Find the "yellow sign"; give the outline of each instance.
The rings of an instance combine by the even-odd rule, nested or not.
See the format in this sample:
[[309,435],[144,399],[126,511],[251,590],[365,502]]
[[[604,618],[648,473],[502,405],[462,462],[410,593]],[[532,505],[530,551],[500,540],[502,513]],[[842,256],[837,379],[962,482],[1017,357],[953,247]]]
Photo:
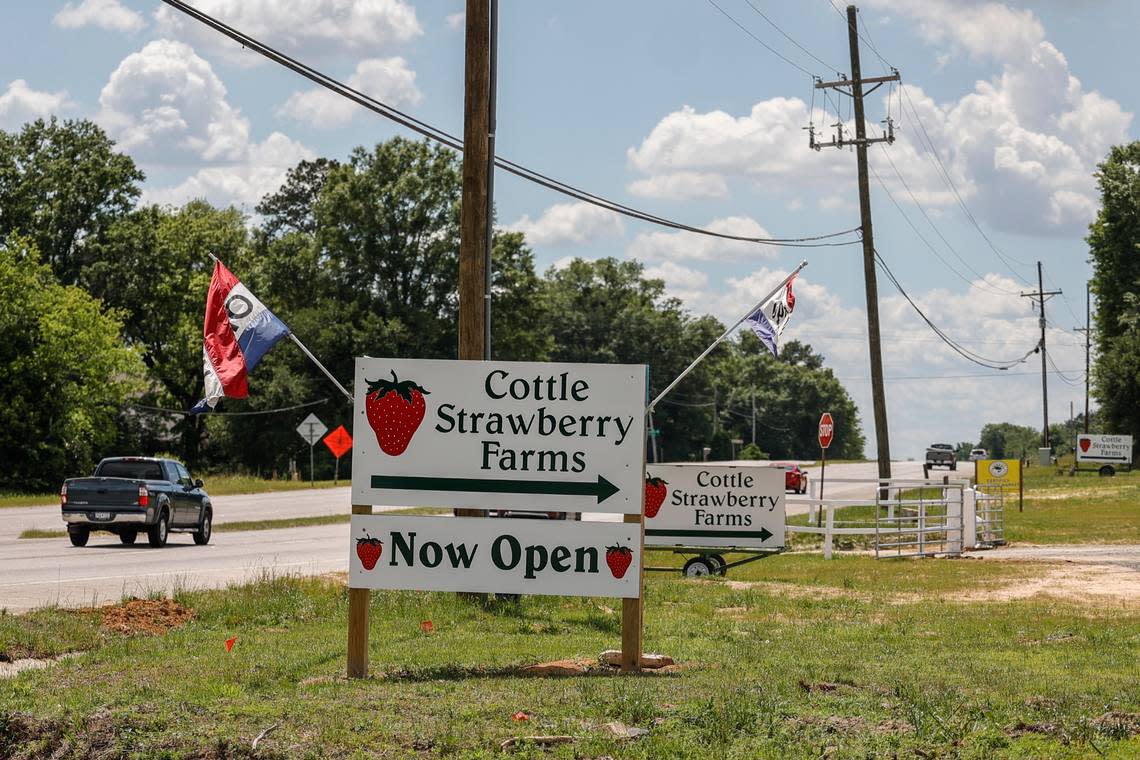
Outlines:
[[979,460],[975,462],[976,468],[976,485],[981,486],[997,486],[1008,491],[1018,491],[1021,483],[1021,461],[1017,459],[1005,459],[1001,460]]

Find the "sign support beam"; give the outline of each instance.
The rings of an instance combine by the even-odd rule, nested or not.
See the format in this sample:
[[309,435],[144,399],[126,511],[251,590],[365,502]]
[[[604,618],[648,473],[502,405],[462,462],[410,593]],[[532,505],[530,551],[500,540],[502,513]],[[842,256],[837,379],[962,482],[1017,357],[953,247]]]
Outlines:
[[[368,678],[369,620],[370,590],[366,588],[350,588],[348,592],[349,598],[347,677],[352,678]],[[352,505],[352,514],[372,514],[372,505]]]

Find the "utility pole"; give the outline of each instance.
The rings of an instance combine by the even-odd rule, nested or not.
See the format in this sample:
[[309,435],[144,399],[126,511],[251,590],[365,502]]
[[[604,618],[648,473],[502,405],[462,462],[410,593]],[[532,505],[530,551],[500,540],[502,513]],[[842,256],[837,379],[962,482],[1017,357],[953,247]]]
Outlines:
[[1037,292],[1021,293],[1021,297],[1029,297],[1039,305],[1039,316],[1040,336],[1039,351],[1041,355],[1042,375],[1043,410],[1043,448],[1050,448],[1048,414],[1047,379],[1047,365],[1045,302],[1053,296],[1062,294],[1062,290],[1044,291],[1043,286],[1043,274],[1042,265],[1039,260],[1037,264],[1039,287]]
[[[809,146],[816,150],[826,147],[842,148],[852,144],[856,148],[864,271],[872,390],[879,475],[880,479],[889,479],[891,475],[889,440],[882,361],[875,259],[867,161],[867,145],[878,142],[894,143],[893,122],[888,117],[886,136],[867,139],[864,117],[864,97],[888,82],[901,81],[897,70],[886,76],[862,78],[857,27],[857,8],[850,4],[847,8],[851,70],[851,77],[830,82],[816,81],[815,89],[833,89],[852,98],[854,106],[855,140],[844,138],[842,120],[837,125],[837,136],[827,143],[816,142],[813,127],[809,133]],[[866,84],[875,84],[866,94],[862,87]]]
[[755,389],[752,389],[751,396],[751,442],[755,447],[756,443],[756,416],[755,393]]
[[1091,301],[1090,288],[1088,283],[1086,283],[1086,323],[1085,328],[1075,327],[1074,332],[1083,333],[1085,337],[1085,351],[1086,355],[1085,370],[1085,393],[1084,416],[1084,433],[1089,434],[1089,404],[1090,370],[1091,328]]
[[[459,263],[459,330],[458,359],[485,360],[488,352],[487,321],[490,242],[491,172],[493,157],[490,152],[491,70],[491,0],[466,0],[464,137]],[[481,510],[455,509],[457,516],[484,516]]]

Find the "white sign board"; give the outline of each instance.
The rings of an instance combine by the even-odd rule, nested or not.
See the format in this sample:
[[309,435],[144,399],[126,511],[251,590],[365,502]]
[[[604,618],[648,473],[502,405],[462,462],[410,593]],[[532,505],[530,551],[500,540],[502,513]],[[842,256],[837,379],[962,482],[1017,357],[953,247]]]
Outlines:
[[641,511],[647,372],[645,365],[617,365],[356,358],[352,503],[543,511],[586,511],[637,514]]
[[651,546],[739,547],[744,548],[782,548],[785,544],[785,474],[782,469],[760,466],[729,467],[686,464],[651,465],[646,466],[645,544]]
[[1078,463],[1085,462],[1096,464],[1107,464],[1111,463],[1132,464],[1133,437],[1129,435],[1079,434],[1077,441],[1076,459]]
[[641,567],[639,523],[630,523],[371,515],[352,515],[349,567],[349,588],[422,590],[638,598]]
[[324,435],[328,429],[326,425],[312,413],[300,423],[296,429],[303,439],[312,446],[316,444]]

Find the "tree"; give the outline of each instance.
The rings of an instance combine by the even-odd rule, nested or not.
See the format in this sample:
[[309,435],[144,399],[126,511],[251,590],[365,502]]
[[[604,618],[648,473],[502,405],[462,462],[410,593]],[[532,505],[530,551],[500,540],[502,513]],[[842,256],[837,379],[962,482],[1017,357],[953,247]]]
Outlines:
[[141,388],[142,367],[136,352],[121,345],[119,315],[109,310],[80,288],[57,284],[49,268],[41,262],[32,242],[12,235],[0,248],[0,387],[4,387],[4,402],[0,407],[0,490],[54,490],[67,477],[89,474],[93,466],[117,437],[116,421],[127,399]]
[[140,193],[139,184],[145,178],[131,158],[114,150],[114,144],[98,126],[87,120],[59,122],[54,118],[47,122],[41,119],[28,124],[18,133],[0,132],[0,236],[18,234],[29,237],[59,280],[66,284],[75,284],[84,263],[78,249],[87,241],[99,236],[115,221],[130,211]]
[[968,460],[971,452],[975,447],[972,442],[959,442],[956,447],[955,454],[956,458],[960,461],[964,461]]
[[[123,313],[123,336],[128,344],[138,348],[150,379],[149,400],[158,405],[188,410],[203,396],[202,329],[205,299],[214,265],[207,254],[213,253],[239,274],[247,254],[248,236],[241,213],[234,209],[217,209],[203,201],[195,201],[176,211],[156,206],[144,207],[116,221],[99,240],[89,244],[90,265],[83,271],[82,282],[91,293]],[[203,416],[181,417],[173,427],[178,440],[171,446],[193,466],[201,466],[200,452],[206,430]]]
[[979,436],[978,447],[986,449],[990,457],[995,459],[1012,458],[1024,458],[1035,452],[1040,445],[1041,432],[1033,427],[1016,425],[1012,423],[988,423],[982,429]]
[[1096,358],[1093,373],[1093,393],[1099,404],[1108,432],[1131,434],[1140,443],[1140,141],[1112,148],[1106,160],[1098,166],[1097,179],[1101,194],[1101,208],[1087,238],[1093,270],[1091,289],[1096,298],[1095,326]]

